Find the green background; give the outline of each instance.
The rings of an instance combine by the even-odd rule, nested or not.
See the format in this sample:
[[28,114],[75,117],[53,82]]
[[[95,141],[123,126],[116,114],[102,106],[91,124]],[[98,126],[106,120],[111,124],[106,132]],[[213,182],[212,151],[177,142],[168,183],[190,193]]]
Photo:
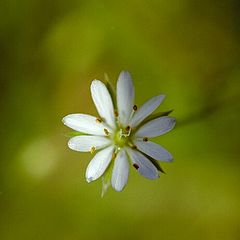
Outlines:
[[[240,4],[238,0],[168,1],[159,0],[151,1],[91,1],[72,0],[64,1],[30,0],[1,0],[0,5],[0,92],[1,119],[0,138],[1,143],[0,162],[0,240],[21,239],[47,240],[52,239],[66,240],[93,239],[178,239],[228,239],[240,239],[240,193],[239,189],[240,171],[239,153],[240,113],[240,69],[239,65],[240,51]],[[177,117],[177,126],[171,133],[155,139],[173,154],[175,162],[162,164],[166,174],[161,175],[160,180],[152,181],[140,177],[132,167],[127,187],[120,193],[109,190],[105,197],[101,198],[101,180],[88,184],[85,180],[85,169],[92,156],[88,154],[75,152],[68,149],[66,134],[69,130],[61,122],[62,117],[70,113],[82,113],[97,114],[90,96],[89,86],[94,78],[102,79],[106,72],[115,85],[120,70],[128,70],[132,74],[136,91],[136,104],[140,105],[149,98],[160,93],[165,93],[167,98],[158,110],[175,109],[171,115]]]

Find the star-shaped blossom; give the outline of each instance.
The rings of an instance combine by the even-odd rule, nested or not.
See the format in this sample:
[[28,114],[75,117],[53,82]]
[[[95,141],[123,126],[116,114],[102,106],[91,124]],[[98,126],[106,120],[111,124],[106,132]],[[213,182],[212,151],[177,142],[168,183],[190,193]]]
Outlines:
[[[165,149],[161,146],[149,140],[150,139],[164,134],[172,130],[176,122],[175,118],[167,116],[171,111],[163,113],[152,114],[158,107],[164,99],[166,95],[159,95],[150,99],[139,108],[135,105],[134,98],[135,93],[133,83],[130,75],[127,71],[122,71],[119,76],[117,83],[116,94],[116,98],[113,90],[109,86],[98,80],[93,80],[91,84],[91,93],[93,101],[98,111],[99,117],[95,117],[87,114],[70,114],[63,118],[63,124],[82,134],[71,138],[68,143],[69,148],[76,151],[85,152],[96,153],[86,169],[86,178],[87,182],[91,182],[103,176],[110,171],[110,181],[113,188],[117,191],[122,191],[128,180],[130,166],[133,166],[140,174],[149,179],[155,179],[159,177],[159,171],[163,171],[157,161],[163,161],[168,162],[173,160],[172,155]],[[107,187],[106,183],[103,187]]]

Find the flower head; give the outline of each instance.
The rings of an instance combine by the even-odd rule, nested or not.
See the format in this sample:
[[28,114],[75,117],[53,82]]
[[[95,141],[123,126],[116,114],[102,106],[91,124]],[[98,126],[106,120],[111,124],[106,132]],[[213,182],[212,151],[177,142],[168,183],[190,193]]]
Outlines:
[[107,188],[108,184],[107,177],[107,173],[111,172],[110,180],[112,187],[117,191],[121,191],[127,183],[129,174],[129,169],[131,165],[142,175],[149,179],[155,179],[159,177],[159,171],[163,171],[157,161],[172,161],[172,155],[165,149],[159,145],[149,140],[168,132],[175,126],[176,119],[167,116],[171,111],[163,113],[152,114],[161,103],[166,95],[159,95],[154,97],[149,100],[139,108],[134,104],[134,86],[130,75],[127,71],[122,71],[117,81],[116,98],[116,104],[115,104],[113,91],[109,86],[98,80],[93,80],[91,86],[91,92],[92,98],[99,114],[99,118],[86,114],[70,114],[63,118],[63,123],[67,126],[83,134],[71,138],[68,143],[69,148],[76,151],[85,152],[96,153],[86,169],[86,180],[90,182],[95,180],[104,175],[105,177],[103,188]]

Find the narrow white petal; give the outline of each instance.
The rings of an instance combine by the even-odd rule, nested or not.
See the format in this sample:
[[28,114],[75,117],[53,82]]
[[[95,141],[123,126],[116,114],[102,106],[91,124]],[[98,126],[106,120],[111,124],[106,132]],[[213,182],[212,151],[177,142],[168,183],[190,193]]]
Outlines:
[[165,149],[159,145],[153,142],[149,141],[146,142],[142,140],[135,140],[133,141],[137,148],[138,149],[149,156],[155,159],[156,160],[164,161],[169,162],[173,160],[173,158],[171,154]]
[[76,151],[84,152],[88,152],[92,151],[92,148],[94,148],[94,151],[100,149],[101,149],[111,144],[111,140],[105,137],[99,136],[90,136],[86,135],[88,136],[77,136],[70,139],[68,143],[69,148]]
[[105,84],[98,80],[93,80],[91,86],[91,90],[92,98],[94,102],[98,112],[101,117],[107,124],[113,128],[115,128],[115,121],[114,110],[112,100],[109,92],[105,85]]
[[175,126],[176,120],[175,118],[164,116],[165,117],[160,117],[156,119],[150,121],[145,124],[141,127],[139,129],[135,134],[135,137],[156,137],[168,132]]
[[124,126],[127,126],[129,122],[130,116],[132,112],[134,103],[134,87],[130,74],[126,71],[122,71],[119,76],[117,84],[117,104],[118,108],[119,118],[120,123]]
[[67,126],[79,132],[96,135],[105,136],[106,134],[104,130],[105,128],[110,134],[111,132],[110,128],[106,126],[103,122],[101,123],[97,121],[97,118],[90,115],[84,114],[71,114],[66,116],[65,116],[62,121]]
[[95,180],[102,176],[111,161],[114,148],[115,147],[111,146],[98,152],[90,162],[87,168],[86,173],[86,178],[87,182],[90,182]]
[[142,105],[135,113],[133,117],[130,122],[130,125],[133,129],[136,126],[152,113],[161,103],[164,100],[165,96],[166,95],[160,95],[152,98]]
[[117,191],[122,191],[128,180],[129,170],[129,164],[127,156],[125,150],[121,150],[117,155],[114,165],[113,170],[111,181],[112,187]]
[[157,168],[153,165],[149,159],[148,159],[142,154],[138,151],[130,149],[132,148],[127,148],[127,151],[135,167],[138,171],[140,174],[149,179],[155,179],[159,177],[159,174]]

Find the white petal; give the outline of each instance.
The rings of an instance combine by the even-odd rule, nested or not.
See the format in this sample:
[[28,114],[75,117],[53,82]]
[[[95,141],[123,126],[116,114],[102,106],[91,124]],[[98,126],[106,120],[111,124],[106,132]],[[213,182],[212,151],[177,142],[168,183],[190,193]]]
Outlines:
[[133,141],[137,148],[138,149],[149,156],[155,159],[156,160],[164,161],[168,162],[173,160],[173,158],[171,154],[165,149],[159,145],[153,142],[149,141],[146,142],[142,140],[135,140]]
[[117,191],[122,191],[128,180],[129,170],[129,164],[127,156],[125,150],[122,149],[117,155],[114,165],[113,170],[111,181],[112,187]]
[[68,143],[69,148],[76,151],[85,152],[90,152],[93,147],[96,150],[103,148],[111,144],[111,140],[105,137],[97,136],[78,136],[71,138]]
[[91,86],[91,90],[92,98],[94,102],[98,112],[101,117],[107,124],[113,128],[115,128],[115,121],[114,110],[112,100],[108,90],[105,85],[105,84],[98,80],[93,80]]
[[158,95],[160,96],[156,96],[147,101],[147,102],[136,111],[133,117],[130,122],[130,125],[133,129],[136,126],[152,113],[161,103],[164,100],[165,96],[166,95]]
[[155,179],[159,177],[158,171],[156,167],[152,164],[150,160],[148,159],[142,154],[138,151],[130,149],[132,148],[127,148],[127,152],[129,155],[134,165],[140,174],[149,179]]
[[98,152],[90,162],[87,168],[86,173],[86,178],[87,182],[90,182],[95,180],[99,178],[104,173],[108,166],[111,161],[114,148],[115,147],[111,146],[107,148]]
[[130,116],[133,110],[134,100],[134,86],[131,77],[129,73],[125,71],[122,71],[119,76],[117,84],[117,104],[118,108],[119,118],[120,123],[124,126],[127,126],[129,122]]
[[165,117],[160,117],[156,119],[150,121],[145,124],[135,133],[135,137],[156,137],[168,132],[175,126],[176,120],[175,118],[164,116]]
[[103,122],[101,123],[98,122],[96,117],[90,116],[92,115],[82,114],[70,114],[63,118],[63,120],[62,120],[65,125],[79,132],[96,135],[104,136],[106,135],[104,129],[107,129],[108,132],[111,132],[110,128],[106,126]]

